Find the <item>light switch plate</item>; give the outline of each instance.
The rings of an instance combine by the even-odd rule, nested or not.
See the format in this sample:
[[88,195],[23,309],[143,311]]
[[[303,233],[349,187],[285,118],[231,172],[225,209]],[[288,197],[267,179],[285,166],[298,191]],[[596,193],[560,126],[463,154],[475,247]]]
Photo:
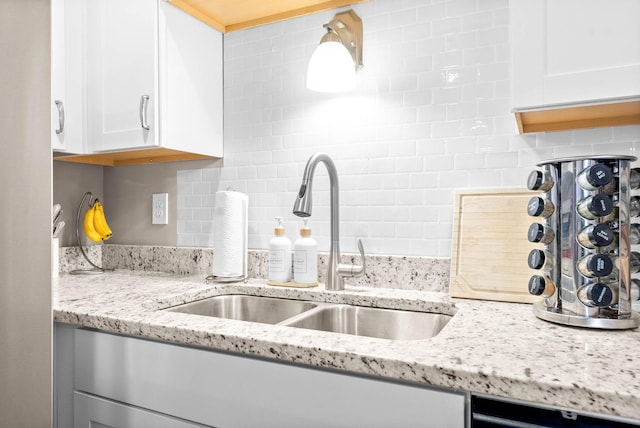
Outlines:
[[168,224],[168,193],[160,193],[158,194],[153,194],[152,201],[152,224],[164,225]]

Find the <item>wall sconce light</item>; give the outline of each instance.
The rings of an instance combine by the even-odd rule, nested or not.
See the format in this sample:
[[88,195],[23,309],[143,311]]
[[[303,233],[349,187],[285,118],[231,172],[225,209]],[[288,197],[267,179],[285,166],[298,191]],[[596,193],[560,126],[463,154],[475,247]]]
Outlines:
[[356,85],[356,73],[362,66],[362,21],[353,10],[336,14],[332,20],[322,26],[328,30],[314,51],[309,62],[307,73],[307,89],[319,92],[341,92],[352,90]]

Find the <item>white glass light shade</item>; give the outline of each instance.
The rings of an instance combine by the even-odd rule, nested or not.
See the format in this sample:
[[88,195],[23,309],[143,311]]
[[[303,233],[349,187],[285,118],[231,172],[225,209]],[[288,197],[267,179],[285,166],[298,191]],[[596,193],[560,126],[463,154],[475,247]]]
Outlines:
[[355,65],[352,57],[348,50],[342,43],[334,41],[328,41],[319,44],[313,53],[308,65],[307,76],[307,88],[317,92],[342,92],[354,89],[356,85],[356,74]]

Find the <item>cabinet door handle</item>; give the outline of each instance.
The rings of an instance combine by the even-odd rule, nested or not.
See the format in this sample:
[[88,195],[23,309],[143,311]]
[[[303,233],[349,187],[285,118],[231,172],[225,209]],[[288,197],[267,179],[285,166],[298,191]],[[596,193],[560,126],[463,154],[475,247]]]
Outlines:
[[149,99],[149,95],[142,95],[140,100],[140,104],[139,111],[140,117],[141,127],[146,130],[149,130],[150,128],[147,122],[147,108]]
[[65,118],[63,102],[59,100],[55,100],[55,104],[57,108],[58,112],[59,127],[56,130],[56,134],[61,134],[64,130]]

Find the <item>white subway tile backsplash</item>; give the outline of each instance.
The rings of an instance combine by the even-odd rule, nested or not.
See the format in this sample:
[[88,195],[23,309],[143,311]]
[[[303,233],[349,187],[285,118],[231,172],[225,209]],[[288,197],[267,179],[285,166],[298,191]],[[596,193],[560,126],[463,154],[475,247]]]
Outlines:
[[446,8],[446,12],[447,16],[458,17],[476,12],[476,2],[465,0],[453,0],[445,2]]
[[[249,195],[249,247],[264,250],[273,234],[274,216],[284,216],[287,235],[294,240],[302,223],[291,212],[307,159],[316,151],[328,152],[335,162],[340,179],[341,249],[356,253],[356,237],[363,238],[368,254],[450,257],[454,189],[462,187],[524,187],[529,170],[543,159],[584,154],[635,154],[640,144],[640,125],[519,136],[510,109],[511,83],[508,0],[372,0],[352,6],[364,22],[364,67],[358,74],[358,88],[347,94],[316,94],[305,89],[307,61],[325,31],[322,27],[337,11],[328,11],[224,35],[224,114],[225,155],[223,168],[177,171],[177,214],[178,246],[212,246],[212,216],[215,192],[231,186]],[[324,165],[319,165],[314,180],[314,210],[310,225],[321,249],[329,250],[329,181]]]
[[404,40],[420,40],[425,39],[431,36],[432,30],[432,26],[427,23],[417,23],[419,24],[407,25],[403,26],[402,31]]
[[463,103],[457,102],[459,103],[452,103],[446,106],[446,118],[449,120],[463,119],[476,117],[478,114],[478,103],[472,102]]
[[465,153],[463,154],[458,154],[454,155],[454,168],[457,170],[472,170],[486,167],[485,154],[469,153]]
[[462,135],[467,136],[489,135],[493,135],[495,132],[494,127],[494,123],[492,118],[476,118],[474,119],[466,119],[462,121]]
[[477,45],[480,47],[495,46],[499,46],[500,44],[507,45],[509,40],[509,32],[507,27],[500,27],[479,31],[478,30],[477,37]]
[[432,131],[431,136],[435,138],[444,137],[456,137],[462,135],[462,122],[458,120],[451,120],[447,121],[434,122],[432,125]]
[[405,140],[411,140],[424,139],[429,137],[431,133],[431,124],[426,122],[418,122],[414,123],[408,123],[402,126],[402,138]]
[[386,190],[405,189],[409,187],[413,174],[399,173],[385,175],[382,182],[382,188]]
[[480,30],[484,29],[491,28],[493,24],[493,13],[490,11],[486,11],[468,15],[462,17],[462,31],[466,32],[469,31]]
[[187,195],[185,198],[185,208],[198,208],[202,207],[202,196],[200,195]]
[[407,27],[416,22],[417,16],[417,12],[415,8],[408,8],[404,9],[391,11],[388,15],[388,21],[387,23],[390,28],[399,27]]
[[479,83],[473,84],[465,85],[463,89],[463,101],[469,101],[487,99],[493,99],[494,95],[494,85],[491,83]]
[[433,2],[430,4],[425,5],[426,2],[423,1],[423,5],[419,5],[416,7],[417,13],[418,22],[423,22],[427,23],[431,21],[439,20],[446,17],[446,2]]
[[624,126],[612,128],[613,132],[614,140],[622,142],[632,142],[636,144],[640,142],[640,125],[631,125],[627,126]]
[[464,187],[469,187],[471,184],[471,179],[474,174],[470,171],[455,170],[451,171],[444,171],[439,173],[438,181],[439,183],[439,188],[451,187],[455,188]]
[[458,50],[467,50],[475,48],[477,45],[476,38],[477,40],[477,33],[473,31],[463,32],[451,34],[447,35],[445,41],[445,47],[447,51]]
[[421,156],[428,155],[436,155],[445,154],[447,145],[447,140],[443,138],[441,139],[436,139],[433,138],[429,139],[422,139],[416,141],[416,154]]
[[443,88],[436,88],[432,90],[433,96],[433,102],[440,105],[445,104],[459,104],[462,100],[462,87],[445,87]]
[[479,0],[478,3],[478,10],[482,11],[483,10],[490,10],[488,9],[497,10],[504,10],[508,11],[509,0]]
[[422,172],[424,163],[423,158],[419,157],[401,157],[395,159],[395,171],[403,173],[418,173]]
[[438,186],[439,173],[437,172],[430,171],[431,165],[429,164],[425,166],[426,172],[416,173],[410,175],[410,180],[408,188],[416,189],[435,188]]
[[510,70],[510,64],[507,62],[499,62],[501,63],[488,64],[484,64],[478,65],[478,70],[479,82],[493,82],[496,80],[501,80],[509,78]]
[[454,33],[459,33],[461,29],[461,17],[448,17],[443,19],[433,21],[431,24],[431,32],[432,36],[441,36]]
[[496,61],[496,49],[494,45],[476,47],[469,49],[464,49],[463,53],[464,57],[464,66],[471,66],[479,64],[490,64]]
[[517,164],[518,160],[518,153],[514,152],[506,152],[502,153],[494,152],[490,155],[486,156],[486,164],[487,168],[496,169],[498,168],[505,169],[509,168]]
[[630,144],[626,142],[614,143],[613,142],[605,145],[593,145],[593,155],[615,155],[638,156],[637,148],[640,147],[640,134],[638,141],[634,144]]

